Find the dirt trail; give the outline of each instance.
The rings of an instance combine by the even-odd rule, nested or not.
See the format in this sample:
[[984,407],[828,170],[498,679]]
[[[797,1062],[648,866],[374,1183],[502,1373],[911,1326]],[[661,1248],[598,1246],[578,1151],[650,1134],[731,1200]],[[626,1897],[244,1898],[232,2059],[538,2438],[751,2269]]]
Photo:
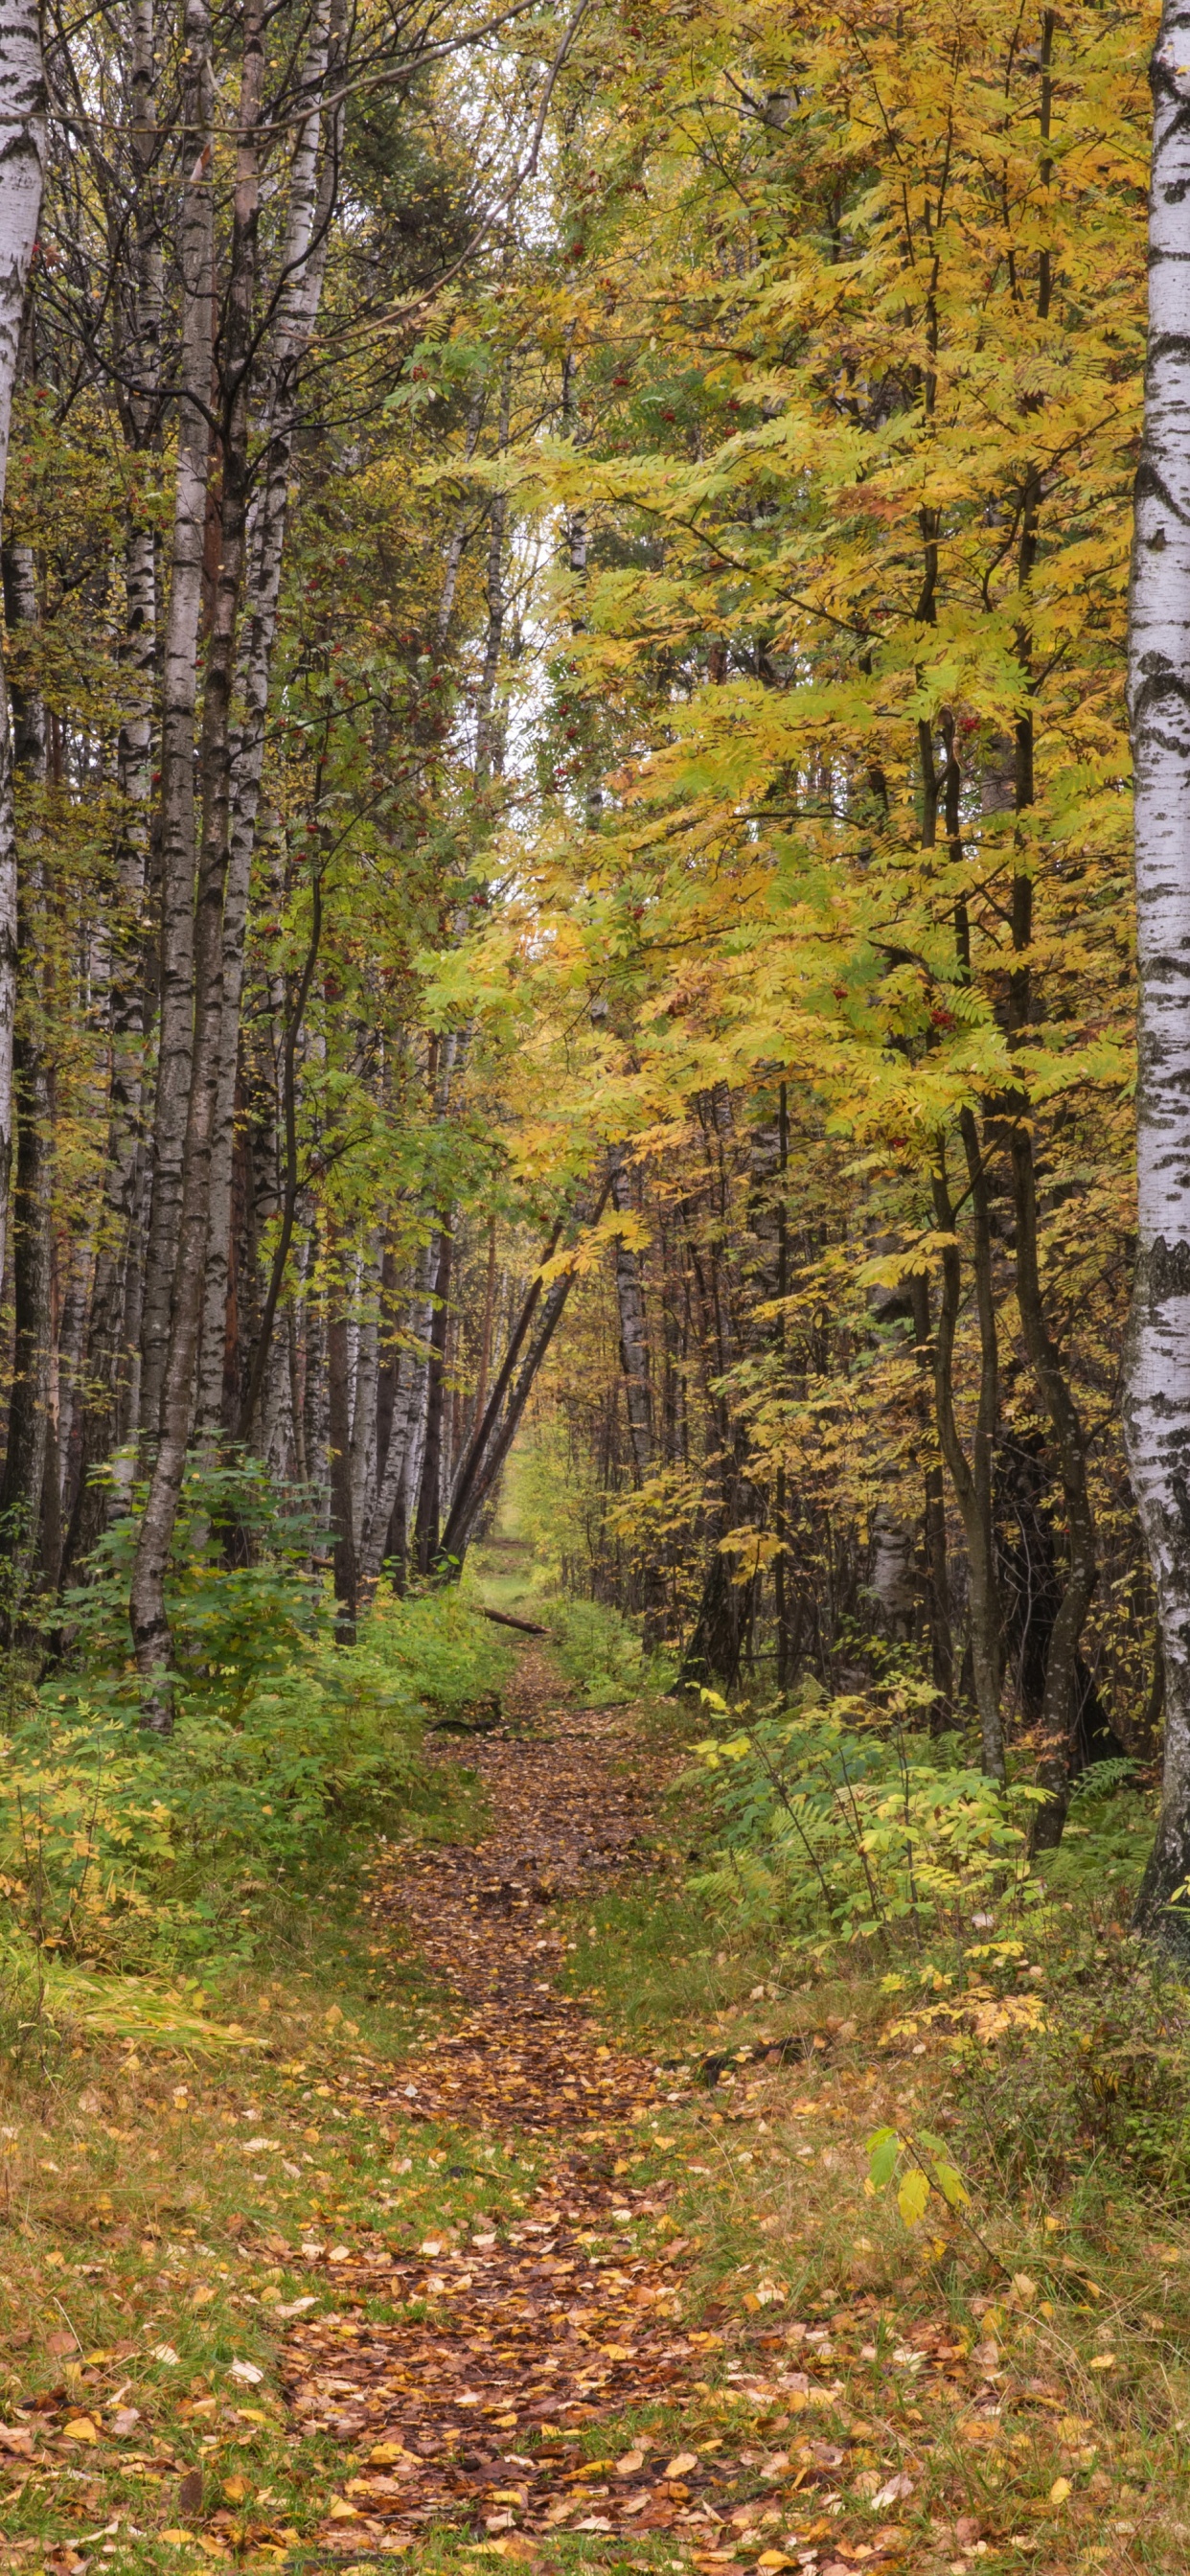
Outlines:
[[[346,2556],[405,2548],[431,2520],[510,2537],[565,2527],[595,2533],[681,2529],[701,2556],[715,2551],[710,2489],[724,2471],[645,2439],[615,2465],[582,2457],[576,2428],[690,2384],[719,2337],[681,2322],[680,2245],[639,2252],[640,2228],[662,2215],[669,2184],[629,2185],[619,2147],[640,2155],[650,2115],[681,2099],[689,2076],[613,2050],[584,2002],[557,1989],[565,1942],[549,1918],[551,1901],[601,1887],[647,1846],[655,1778],[622,1712],[583,1712],[562,1706],[558,1677],[539,1654],[523,1657],[503,1730],[464,1752],[482,1774],[491,1804],[491,1832],[478,1846],[441,1848],[381,1863],[372,1900],[378,1917],[414,1932],[421,1955],[460,1999],[461,2015],[434,2043],[370,2092],[373,2107],[454,2126],[482,2140],[557,2139],[544,2176],[520,2207],[509,2208],[508,2170],[493,2176],[491,2206],[468,2240],[394,2246],[392,2229],[333,2264],[336,2309],[294,2329],[284,2352],[284,2378],[297,2413],[352,2445],[365,2463],[335,2507],[323,2538]],[[392,2320],[359,2322],[349,2311],[365,2299],[393,2303]]]

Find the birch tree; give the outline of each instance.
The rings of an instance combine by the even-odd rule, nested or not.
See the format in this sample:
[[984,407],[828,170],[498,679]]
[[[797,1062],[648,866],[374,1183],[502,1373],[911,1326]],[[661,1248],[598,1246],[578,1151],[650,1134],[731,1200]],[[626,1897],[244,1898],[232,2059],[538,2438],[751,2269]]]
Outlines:
[[1157,1836],[1137,1901],[1137,1925],[1184,1954],[1190,1953],[1190,1919],[1169,1909],[1190,1875],[1190,732],[1190,7],[1167,0],[1152,63],[1154,119],[1149,225],[1149,326],[1143,446],[1137,479],[1129,643],[1129,708],[1135,768],[1135,848],[1139,991],[1139,1084],[1137,1126],[1138,1254],[1126,1354],[1125,1430],[1134,1491],[1150,1554],[1164,1656],[1166,1705],[1163,1790]]

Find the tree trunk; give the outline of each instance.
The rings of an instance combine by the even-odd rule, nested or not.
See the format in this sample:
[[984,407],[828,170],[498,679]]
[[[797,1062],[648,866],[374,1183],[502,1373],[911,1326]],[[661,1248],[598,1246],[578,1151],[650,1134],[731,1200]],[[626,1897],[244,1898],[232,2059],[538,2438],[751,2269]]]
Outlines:
[[414,1552],[417,1569],[424,1577],[436,1569],[439,1553],[440,1515],[440,1480],[445,1377],[445,1359],[453,1251],[453,1217],[448,1213],[441,1228],[434,1284],[434,1308],[430,1326],[426,1397],[426,1431],[414,1534]]
[[[953,1355],[961,1292],[961,1260],[956,1239],[945,1245],[942,1254],[942,1290],[935,1346],[935,1397],[940,1443],[959,1506],[967,1544],[974,1686],[980,1721],[983,1769],[1002,1786],[1006,1776],[1001,1704],[1001,1624],[995,1563],[991,1468],[998,1403],[998,1350],[993,1295],[988,1193],[972,1113],[964,1111],[961,1120],[974,1216],[974,1268],[981,1355],[980,1389],[972,1461],[968,1461],[960,1440],[954,1402]],[[940,1166],[933,1183],[939,1232],[954,1238],[955,1218],[944,1169]]]
[[[49,1425],[52,1286],[53,1079],[47,1050],[40,945],[44,932],[45,865],[41,849],[41,816],[26,825],[30,853],[18,886],[18,1021],[13,1056],[17,1133],[16,1179],[12,1210],[15,1342],[5,1462],[0,1488],[0,1552],[8,1561],[8,1597],[4,1604],[4,1628],[10,1640],[30,1585],[38,1552]],[[10,691],[14,774],[36,799],[46,779],[46,717],[41,697],[14,682]],[[27,545],[9,544],[2,549],[5,620],[11,637],[38,626],[38,607],[33,556]]]
[[[616,1245],[616,1286],[624,1392],[636,1483],[643,1486],[650,1472],[652,1449],[652,1429],[647,1318],[639,1263],[635,1251],[619,1236]],[[614,1148],[611,1158],[611,1199],[617,1213],[624,1214],[631,1211],[631,1195],[622,1148]]]
[[152,694],[156,641],[156,569],[153,530],[133,525],[125,544],[126,625],[123,664],[135,677],[137,702],[120,729],[117,770],[123,803],[116,855],[116,915],[111,937],[108,1000],[111,1059],[103,1211],[90,1318],[90,1380],[79,1433],[78,1472],[64,1550],[64,1572],[86,1557],[102,1531],[107,1499],[93,1473],[116,1440],[135,1434],[133,1370],[138,1367],[140,1260],[137,1223],[141,1181],[145,1027],[140,934],[148,855],[152,751]]
[[[234,1126],[246,926],[263,766],[266,723],[282,576],[301,370],[317,320],[326,262],[331,156],[326,159],[319,188],[319,147],[323,117],[318,103],[300,128],[290,176],[288,222],[281,263],[282,279],[266,413],[269,436],[264,478],[252,515],[243,633],[235,693],[239,714],[232,754],[231,828],[224,921],[223,1018],[211,1177],[198,1419],[211,1432],[221,1424]],[[304,88],[319,97],[327,77],[331,33],[328,0],[321,0],[307,57]]]
[[[931,1720],[938,1729],[950,1721],[954,1692],[954,1653],[950,1614],[945,1498],[942,1467],[935,1458],[925,1469],[923,1481],[923,1540],[931,1653],[931,1677],[937,1694]],[[917,1365],[926,1383],[932,1375],[930,1293],[927,1276],[921,1271],[910,1277]]]
[[[164,1589],[185,1468],[202,1313],[211,1152],[218,1079],[222,1002],[222,931],[230,820],[230,716],[237,619],[243,578],[247,504],[247,375],[252,326],[259,183],[256,130],[264,81],[262,13],[254,7],[244,24],[231,264],[226,317],[226,371],[219,565],[206,667],[200,766],[203,820],[193,921],[194,1015],[175,1278],[161,1408],[161,1436],[137,1544],[130,1595],[130,1617],[146,1726],[165,1733],[173,1726],[172,1694],[167,1677],[173,1660]],[[191,470],[179,458],[179,480]]]
[[[494,1488],[568,1297],[574,1274],[568,1267],[545,1290],[540,1269],[554,1257],[567,1220],[559,1218],[543,1254],[542,1263],[529,1288],[485,1412],[459,1465],[450,1507],[440,1540],[439,1557],[454,1575],[461,1567],[471,1535]],[[608,1173],[589,1212],[575,1210],[575,1228],[597,1224],[611,1191],[611,1177]]]
[[[361,1548],[360,1591],[366,1601],[375,1589],[386,1552],[391,1553],[392,1525],[402,1494],[409,1494],[409,1469],[419,1423],[428,1362],[419,1348],[401,1351],[383,1465],[379,1466],[372,1507]],[[434,1265],[433,1241],[424,1245],[419,1253],[408,1323],[409,1331],[420,1347],[428,1340],[432,1319],[430,1299]],[[400,1536],[404,1543],[407,1511],[401,1522]]]
[[185,0],[184,150],[189,165],[179,232],[182,297],[181,374],[169,595],[164,638],[161,763],[162,906],[157,1080],[153,1124],[151,1206],[145,1262],[141,1325],[141,1424],[151,1444],[159,1431],[170,1333],[172,1295],[180,1241],[184,1159],[195,1040],[195,916],[196,852],[195,753],[199,644],[211,437],[208,421],[212,372],[214,224],[211,125],[213,101],[208,0]]
[[1154,142],[1149,225],[1149,326],[1144,439],[1137,482],[1129,648],[1129,697],[1135,774],[1135,841],[1139,980],[1138,1257],[1125,1359],[1124,1427],[1133,1487],[1153,1566],[1165,1683],[1163,1797],[1156,1837],[1138,1897],[1135,1924],[1184,1959],[1190,1958],[1190,1916],[1170,1903],[1190,1878],[1190,1130],[1186,1113],[1190,1092],[1190,444],[1185,433],[1190,384],[1185,285],[1190,272],[1190,10],[1167,0],[1153,60]]
[[[40,212],[46,145],[46,93],[42,58],[40,14],[34,0],[13,0],[0,17],[0,509],[4,500],[12,405],[18,374],[26,296]],[[11,723],[5,681],[0,670],[0,1281],[5,1271],[13,1131],[13,1057],[18,972],[17,856]]]
[[333,1238],[327,1240],[332,1256],[326,1327],[329,1418],[329,1458],[334,1590],[336,1606],[335,1639],[342,1646],[355,1643],[357,1612],[357,1558],[352,1512],[350,1460],[350,1375],[347,1305],[344,1283],[333,1260]]
[[350,1446],[352,1524],[358,1551],[365,1525],[370,1475],[375,1456],[379,1370],[379,1262],[375,1241],[362,1266],[360,1283],[361,1311],[355,1367]]
[[1038,1267],[1035,1177],[1031,1134],[1019,1120],[1012,1131],[1012,1163],[1016,1219],[1018,1307],[1026,1349],[1051,1424],[1062,1481],[1068,1536],[1068,1559],[1061,1599],[1049,1638],[1041,1719],[1043,1746],[1037,1778],[1049,1793],[1046,1806],[1036,1814],[1032,1838],[1036,1849],[1054,1849],[1061,1840],[1077,1756],[1076,1733],[1082,1694],[1079,1681],[1081,1635],[1098,1573],[1095,1525],[1087,1481],[1086,1445],[1080,1417],[1046,1321]]

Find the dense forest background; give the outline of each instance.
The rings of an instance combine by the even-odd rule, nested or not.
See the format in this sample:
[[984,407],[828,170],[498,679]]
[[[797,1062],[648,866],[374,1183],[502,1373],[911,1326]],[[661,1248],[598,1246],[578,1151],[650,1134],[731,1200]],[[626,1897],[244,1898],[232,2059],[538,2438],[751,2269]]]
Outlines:
[[971,1712],[992,1778],[1021,1747],[1048,1794],[1037,1835],[1058,1837],[1072,1778],[1089,1759],[1153,1752],[1163,1698],[1151,1584],[1121,1445],[1118,1378],[1134,1241],[1130,1092],[1134,1013],[1123,625],[1142,388],[1150,16],[1138,12],[960,7],[581,6],[568,23],[531,7],[134,4],[49,16],[46,185],[20,347],[2,551],[17,855],[0,1005],[14,1025],[4,1264],[6,1625],[25,1654],[68,1656],[87,1574],[123,1567],[142,1700],[159,1732],[175,1717],[170,1590],[188,1548],[250,1562],[271,1511],[331,1573],[342,1639],[378,1590],[449,1579],[491,1516],[513,1438],[531,1443],[521,1499],[564,1581],[637,1614],[693,1679],[758,1695],[914,1679],[938,1729]]

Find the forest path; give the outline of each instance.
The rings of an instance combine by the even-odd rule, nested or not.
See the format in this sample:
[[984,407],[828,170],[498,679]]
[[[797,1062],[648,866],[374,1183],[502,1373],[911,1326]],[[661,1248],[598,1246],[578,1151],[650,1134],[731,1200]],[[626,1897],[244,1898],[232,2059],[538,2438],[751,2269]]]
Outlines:
[[[527,2139],[545,2151],[530,2195],[508,2194],[508,2162],[493,2179],[492,2205],[466,2237],[446,2230],[403,2252],[364,2246],[323,2256],[338,2306],[294,2328],[282,2353],[282,2379],[306,2431],[325,2430],[366,2456],[323,2524],[321,2543],[350,2558],[408,2547],[429,2522],[460,2527],[510,2556],[534,2554],[533,2536],[565,2529],[598,2535],[679,2534],[702,2562],[719,2564],[711,2488],[722,2489],[731,2464],[699,2459],[647,2434],[617,2443],[617,2462],[590,2458],[579,2428],[681,2394],[721,2337],[682,2325],[680,2244],[664,2244],[664,2212],[673,2177],[628,2178],[631,2169],[674,2146],[656,2127],[689,2084],[689,2070],[663,2068],[610,2045],[586,2000],[557,1984],[568,1946],[549,1909],[606,1884],[647,1852],[658,1777],[626,1712],[575,1710],[549,1661],[535,1651],[522,1656],[499,1733],[464,1750],[488,1790],[491,1828],[481,1842],[380,1857],[372,1900],[379,1924],[414,1935],[425,1961],[458,2006],[432,2045],[368,2088],[369,2111],[450,2130],[460,2157],[500,2149],[515,2162]],[[387,2310],[361,2328],[343,2309],[362,2298]]]
[[[733,1962],[662,1834],[661,1792],[677,1751],[660,1710],[579,1708],[544,1655],[525,1653],[498,1733],[442,1743],[436,1758],[482,1774],[488,1816],[469,1843],[375,1846],[369,1916],[352,1909],[321,1938],[317,1989],[258,1995],[259,2034],[232,2055],[179,2069],[98,2052],[61,2109],[45,2087],[19,2146],[0,2284],[9,2420],[0,2424],[0,2562],[19,2576],[196,2576],[215,2559],[250,2576],[352,2563],[357,2576],[402,2553],[435,2576],[460,2576],[481,2554],[534,2564],[546,2576],[812,2571],[821,2576],[1120,2576],[1185,2567],[1181,2453],[1156,2457],[1153,2410],[1179,2406],[1180,2347],[1111,2292],[1102,2244],[1070,2258],[993,2201],[1006,2263],[908,2237],[895,2204],[868,2196],[865,2140],[877,2124],[945,2120],[955,2078],[946,2029],[923,2043],[837,2009],[857,1993],[830,1974],[746,1988],[765,1954],[754,1944]],[[673,2034],[646,2057],[577,1986],[576,1967]],[[741,2000],[715,2010],[714,1968]]]

